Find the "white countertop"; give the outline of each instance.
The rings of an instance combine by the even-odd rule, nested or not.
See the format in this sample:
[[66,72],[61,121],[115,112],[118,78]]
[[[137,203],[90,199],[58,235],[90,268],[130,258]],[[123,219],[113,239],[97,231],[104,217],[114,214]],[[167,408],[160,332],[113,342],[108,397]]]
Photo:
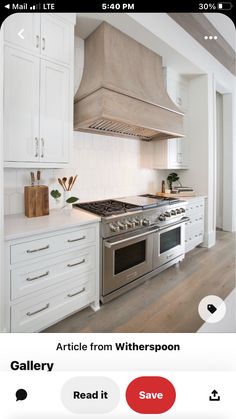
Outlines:
[[5,233],[5,240],[10,240],[19,239],[23,237],[32,236],[36,234],[41,234],[64,229],[74,227],[101,221],[100,217],[84,211],[77,209],[73,209],[71,212],[67,213],[60,210],[52,210],[48,216],[45,216],[30,218],[25,217],[24,214],[9,215],[5,217],[4,229]]

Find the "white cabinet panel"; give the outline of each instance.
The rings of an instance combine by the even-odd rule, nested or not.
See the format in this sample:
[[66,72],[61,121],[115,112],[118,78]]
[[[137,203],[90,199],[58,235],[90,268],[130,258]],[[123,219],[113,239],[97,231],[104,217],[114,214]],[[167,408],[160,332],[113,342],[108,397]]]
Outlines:
[[[184,169],[188,168],[188,144],[189,140],[188,136],[183,138],[175,138],[163,140],[159,140],[155,142],[154,149],[153,167],[159,169]],[[184,132],[187,133],[188,129],[188,90],[187,81],[184,80],[174,72],[167,68],[164,73],[165,77],[166,87],[168,93],[172,101],[185,113],[184,118]]]
[[[16,13],[9,16],[4,22],[4,37],[5,41],[9,42],[14,45],[25,49],[28,51],[39,54],[40,50],[40,15],[32,13]],[[23,28],[23,31],[20,37],[18,34]]]
[[[4,158],[6,167],[29,167],[33,161],[36,167],[62,167],[68,163],[73,130],[73,92],[71,80],[73,73],[73,52],[74,36],[73,25],[70,20],[65,20],[51,14],[17,13],[8,18],[4,24],[4,40],[5,44],[4,67],[4,135],[5,151]],[[17,34],[22,30],[22,38]]]
[[41,80],[40,115],[40,160],[46,162],[68,162],[69,144],[70,116],[69,108],[71,104],[70,103],[69,86],[70,88],[69,71],[67,68],[42,60],[41,63]]
[[156,140],[154,145],[153,168],[160,169],[183,169],[188,168],[188,139],[184,138],[172,138],[174,139],[160,140]]
[[41,48],[42,56],[47,59],[53,59],[62,63],[66,64],[70,64],[70,59],[71,45],[70,40],[71,28],[67,23],[61,20],[56,18],[49,14],[41,14]]
[[186,209],[186,214],[189,218],[189,221],[185,223],[185,253],[191,250],[203,242],[204,238],[204,207],[205,205],[203,197],[197,197],[195,198],[191,198],[188,202]]
[[90,273],[79,280],[78,279],[77,275],[73,276],[70,281],[67,281],[65,285],[51,287],[46,293],[37,293],[32,297],[18,304],[12,305],[11,310],[11,332],[32,332],[39,331],[67,315],[71,314],[76,311],[93,302],[95,298],[95,273]]
[[31,162],[38,161],[38,154],[37,146],[39,130],[39,71],[40,63],[38,58],[9,47],[5,47],[4,74],[4,138],[5,160],[12,161],[20,161]]
[[25,241],[22,243],[11,245],[10,252],[10,260],[12,264],[23,262],[29,263],[37,258],[43,260],[47,256],[53,253],[60,251],[67,251],[72,249],[79,248],[95,241],[95,227],[85,227],[78,230],[73,231],[68,233],[50,237],[43,237],[39,239],[29,241]]
[[95,269],[95,246],[91,246],[91,247],[78,250],[48,259],[47,260],[35,263],[11,270],[11,299],[14,300],[18,298],[41,290],[49,286],[61,283],[66,283],[71,277],[71,275],[77,274],[78,276],[87,272]]
[[95,311],[99,309],[99,223],[84,226],[83,225],[52,233],[52,236],[47,233],[37,234],[34,240],[29,240],[29,237],[6,242],[5,283],[6,330],[13,332],[36,332],[89,305]]

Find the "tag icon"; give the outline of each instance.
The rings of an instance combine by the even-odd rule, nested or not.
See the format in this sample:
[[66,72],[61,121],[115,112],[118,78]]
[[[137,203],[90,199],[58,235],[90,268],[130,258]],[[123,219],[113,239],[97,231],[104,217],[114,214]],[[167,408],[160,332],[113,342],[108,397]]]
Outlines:
[[212,314],[216,312],[214,311],[217,311],[217,308],[212,304],[208,304],[207,306],[207,310]]

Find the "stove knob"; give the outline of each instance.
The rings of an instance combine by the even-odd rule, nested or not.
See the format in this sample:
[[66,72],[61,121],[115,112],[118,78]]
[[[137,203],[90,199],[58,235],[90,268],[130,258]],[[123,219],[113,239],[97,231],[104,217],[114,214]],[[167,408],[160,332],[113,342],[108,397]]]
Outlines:
[[166,219],[165,215],[163,213],[161,214],[160,215],[158,219],[161,221],[165,221]]
[[135,221],[134,222],[136,226],[140,226],[142,223],[142,221],[140,220],[141,219],[135,218],[131,221]]
[[176,209],[176,214],[180,214],[181,212],[181,210],[180,209]]
[[151,225],[151,221],[147,219],[144,219],[142,224],[145,226],[150,226]]
[[171,210],[170,214],[174,216],[175,215],[177,214],[177,211],[175,210]]
[[130,220],[128,220],[127,223],[128,228],[135,228],[135,222],[134,222]]
[[171,213],[167,211],[164,213],[165,217],[170,217],[171,215]]
[[122,230],[127,230],[128,228],[128,226],[126,222],[122,223],[123,222],[117,222],[118,227]]
[[185,211],[185,209],[184,208],[180,208],[181,213],[184,213]]
[[120,230],[119,226],[115,225],[114,223],[110,223],[109,226],[111,231],[114,232],[119,232]]

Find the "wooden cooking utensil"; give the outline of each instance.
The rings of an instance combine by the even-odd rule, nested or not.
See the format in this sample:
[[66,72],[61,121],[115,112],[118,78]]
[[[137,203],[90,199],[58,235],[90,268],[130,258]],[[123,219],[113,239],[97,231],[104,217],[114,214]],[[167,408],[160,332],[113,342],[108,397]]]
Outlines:
[[79,175],[76,175],[73,180],[71,187],[72,190],[72,186],[73,187],[76,180],[78,176]]
[[67,177],[63,177],[62,180],[63,183],[66,191],[68,190],[66,185],[67,179]]
[[62,187],[64,191],[66,190],[62,181],[59,177],[58,180],[59,183]]
[[68,184],[68,191],[70,191],[72,187],[73,180],[73,176],[70,176]]
[[39,186],[40,185],[41,171],[38,170],[37,173],[37,185]]

